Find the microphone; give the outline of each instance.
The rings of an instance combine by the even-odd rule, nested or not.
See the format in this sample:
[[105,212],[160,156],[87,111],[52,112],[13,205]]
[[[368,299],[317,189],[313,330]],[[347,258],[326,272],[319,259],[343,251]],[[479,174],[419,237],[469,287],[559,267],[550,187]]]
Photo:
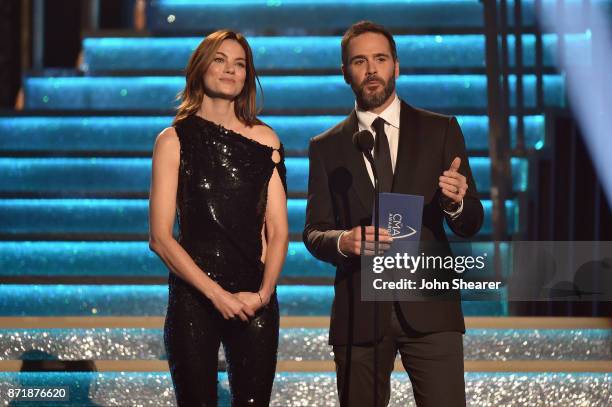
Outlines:
[[356,148],[364,154],[370,163],[374,166],[373,162],[373,158],[371,152],[374,146],[374,138],[371,132],[367,130],[361,130],[363,131],[358,131],[353,135],[352,140]]
[[374,138],[371,132],[367,130],[361,130],[353,134],[352,141],[354,145],[359,151],[363,153],[370,164],[374,181],[374,223],[375,229],[374,233],[375,237],[375,254],[378,254],[379,234],[379,196],[380,192],[379,187],[379,181],[375,163],[371,153],[374,145]]
[[376,201],[378,198],[378,177],[376,168],[373,157],[371,151],[374,146],[374,138],[371,132],[367,130],[361,130],[353,134],[352,141],[354,145],[358,150],[364,154],[366,158],[370,163],[375,183],[376,195]]

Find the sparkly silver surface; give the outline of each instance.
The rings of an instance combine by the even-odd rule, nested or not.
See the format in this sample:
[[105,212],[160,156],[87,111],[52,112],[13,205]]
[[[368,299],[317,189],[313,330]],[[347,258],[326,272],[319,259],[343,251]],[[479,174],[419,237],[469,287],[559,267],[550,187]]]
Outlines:
[[288,328],[286,329],[281,329],[279,336],[279,349],[278,356],[279,360],[305,361],[322,360],[333,360],[333,354],[332,348],[328,343],[328,329],[302,328]]
[[[97,329],[10,329],[0,330],[0,360],[13,360],[22,359],[25,352],[37,351],[46,353],[62,360],[80,360],[84,359],[105,360],[166,359],[161,329],[117,328],[113,329],[99,328]],[[479,329],[468,330],[464,338],[464,355],[466,360],[612,360],[612,331],[597,329],[565,330],[543,330]],[[323,328],[285,328],[280,330],[278,355],[279,359],[295,361],[333,360],[332,348],[328,344],[328,330]],[[220,359],[224,358],[223,351],[219,352]]]
[[[469,329],[464,337],[464,359],[470,360],[612,360],[612,331],[600,329],[566,330],[496,329]],[[282,330],[280,335],[279,356],[282,360],[328,360],[334,358],[331,348],[327,343],[328,337],[326,329],[313,329],[295,328]]]
[[[605,407],[610,405],[611,397],[612,375],[608,373],[596,374],[567,373],[559,374],[538,373],[534,374],[484,373],[466,373],[466,395],[469,407],[493,407],[506,406]],[[174,395],[169,373],[46,373],[41,375],[36,373],[0,373],[0,399],[2,405],[8,405],[7,390],[19,385],[58,386],[63,385],[70,386],[72,403],[63,405],[82,405],[85,400],[92,405],[115,406],[175,406]],[[274,385],[271,406],[280,407],[317,407],[338,406],[334,373],[277,373]],[[393,373],[390,407],[415,407],[410,384],[407,374]],[[218,391],[220,398],[219,406],[228,406],[229,385],[225,374],[220,374]]]
[[61,360],[131,360],[135,359],[146,360],[165,358],[165,351],[163,346],[162,331],[158,329],[141,329],[137,328],[125,329],[120,329],[98,328],[100,329],[39,329],[17,330],[0,330],[0,360],[32,359],[36,357],[40,358],[41,352]]
[[464,338],[464,354],[466,360],[612,360],[612,330],[598,329],[560,329],[556,330],[508,329],[477,329],[468,331]]

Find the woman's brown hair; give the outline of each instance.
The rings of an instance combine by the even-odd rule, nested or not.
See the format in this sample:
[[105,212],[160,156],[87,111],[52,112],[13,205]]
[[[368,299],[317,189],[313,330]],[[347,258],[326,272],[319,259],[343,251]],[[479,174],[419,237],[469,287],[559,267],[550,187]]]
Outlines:
[[204,82],[204,74],[214,59],[217,51],[223,41],[228,39],[237,41],[244,50],[246,58],[246,76],[244,86],[241,92],[234,100],[234,108],[237,118],[248,127],[264,124],[257,118],[258,110],[256,104],[257,83],[262,89],[254,67],[252,51],[245,37],[240,33],[229,30],[219,30],[208,35],[199,45],[190,58],[185,71],[186,83],[185,88],[177,97],[181,102],[177,109],[177,113],[173,121],[173,125],[179,121],[197,112],[201,106],[205,91]]

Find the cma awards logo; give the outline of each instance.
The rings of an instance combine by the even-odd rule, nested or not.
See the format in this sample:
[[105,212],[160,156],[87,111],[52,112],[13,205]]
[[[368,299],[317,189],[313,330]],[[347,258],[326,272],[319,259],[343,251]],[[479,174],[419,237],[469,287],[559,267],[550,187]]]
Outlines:
[[390,213],[389,216],[388,226],[388,230],[391,236],[395,239],[400,239],[409,237],[415,235],[417,232],[417,230],[408,225],[405,225],[403,221],[403,216],[399,213]]

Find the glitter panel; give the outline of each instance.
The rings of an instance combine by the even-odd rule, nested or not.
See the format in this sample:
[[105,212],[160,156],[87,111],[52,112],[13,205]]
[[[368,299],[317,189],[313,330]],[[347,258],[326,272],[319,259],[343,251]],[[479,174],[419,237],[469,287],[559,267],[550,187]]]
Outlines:
[[[529,407],[551,406],[560,407],[606,407],[610,405],[612,375],[608,373],[565,373],[561,374],[539,373],[466,373],[466,395],[468,407],[524,406]],[[106,406],[175,406],[174,395],[169,373],[0,373],[0,403],[8,406],[7,390],[19,386],[69,386],[71,397],[71,406],[89,403]],[[331,373],[277,373],[270,405],[274,407],[337,407],[335,375]],[[415,407],[408,376],[402,373],[393,373],[390,407]],[[220,407],[229,406],[229,387],[226,375],[220,372],[218,390]]]
[[[165,359],[165,351],[163,345],[163,333],[161,329],[127,328],[63,329],[0,329],[0,360],[39,359],[44,356],[64,360],[79,360],[83,359],[108,360]],[[524,329],[468,329],[464,338],[464,360],[488,360],[492,361],[521,360],[612,360],[612,334],[610,330],[594,329],[540,330]],[[278,356],[279,360],[304,361],[323,360],[333,360],[333,353],[328,341],[328,330],[324,328],[284,328],[280,330]],[[223,360],[223,353],[220,349],[219,357]]]

